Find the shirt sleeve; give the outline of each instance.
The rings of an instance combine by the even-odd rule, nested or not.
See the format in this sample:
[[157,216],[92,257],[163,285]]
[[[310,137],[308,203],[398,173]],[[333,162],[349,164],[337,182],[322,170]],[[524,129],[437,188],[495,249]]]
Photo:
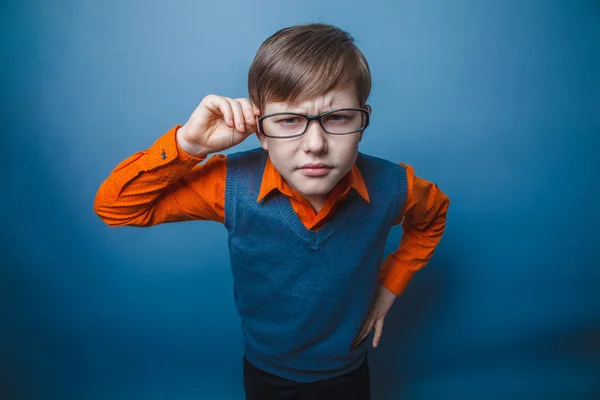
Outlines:
[[403,232],[399,246],[396,251],[387,257],[380,270],[380,283],[397,295],[401,295],[412,278],[414,272],[426,265],[433,255],[435,248],[441,239],[445,228],[447,210],[450,203],[449,197],[439,189],[435,183],[431,182],[414,175],[414,170],[411,166],[401,163],[406,170],[408,187],[407,199],[400,215],[394,224],[402,224]]
[[94,211],[107,225],[115,227],[127,225],[143,227],[172,222],[191,220],[211,220],[224,223],[224,204],[227,158],[223,155],[214,155],[205,164],[197,165],[207,157],[197,158],[189,155],[177,145],[176,134],[181,125],[177,125],[156,141],[149,149],[135,153],[118,164],[99,188],[94,201]]

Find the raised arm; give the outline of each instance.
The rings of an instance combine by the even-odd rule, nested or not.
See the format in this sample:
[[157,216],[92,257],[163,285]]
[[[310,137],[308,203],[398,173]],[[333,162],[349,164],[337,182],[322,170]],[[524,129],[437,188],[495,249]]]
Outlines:
[[223,209],[226,168],[226,157],[222,155],[211,157],[205,164],[196,165],[204,160],[206,156],[195,157],[185,152],[177,143],[177,134],[181,126],[177,125],[157,140],[149,149],[133,154],[118,165],[101,185],[96,195],[93,209],[105,223],[112,227],[129,225],[143,227],[164,223],[197,219],[223,221]]
[[199,219],[224,221],[224,199],[226,172],[226,157],[222,155],[213,156],[205,165],[196,165],[208,156],[239,144],[256,131],[256,117],[260,111],[247,99],[235,99],[209,94],[198,105],[184,126],[177,125],[153,144],[148,150],[136,153],[119,164],[101,185],[95,198],[94,209],[103,221],[111,226],[149,226],[163,223]]

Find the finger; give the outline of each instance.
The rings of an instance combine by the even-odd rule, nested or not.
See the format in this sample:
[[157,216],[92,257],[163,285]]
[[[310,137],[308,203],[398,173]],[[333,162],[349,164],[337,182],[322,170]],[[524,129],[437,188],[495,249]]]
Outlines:
[[382,335],[383,327],[383,319],[378,319],[375,323],[375,331],[373,343],[373,347],[375,348],[378,346],[380,339]]
[[354,347],[358,347],[365,339],[368,335],[368,333],[370,332],[366,331],[357,338],[355,342]]
[[363,335],[369,324],[368,319],[364,321],[360,328],[358,332],[353,340],[353,344],[352,345],[354,346],[360,342]]
[[261,112],[260,107],[253,103],[251,103],[253,108],[253,111],[255,116],[259,116]]
[[362,329],[360,334],[356,340],[354,346],[358,346],[369,334],[373,327],[374,323],[370,318],[364,325],[364,328]]
[[227,126],[234,128],[233,111],[229,102],[224,98],[220,96],[214,95],[207,95],[205,101],[206,99],[205,105],[208,110],[214,114],[222,117]]
[[359,341],[359,339],[362,335],[365,325],[365,323],[363,323],[358,332],[353,339],[351,346],[351,348],[354,348]]
[[238,101],[228,98],[225,99],[230,103],[233,111],[233,116],[235,124],[235,129],[241,133],[245,133],[244,113],[241,105]]
[[355,341],[352,346],[352,348],[355,348],[359,346],[361,342],[365,339],[364,338],[361,334],[361,337],[358,337]]
[[237,98],[239,99],[235,99],[242,107],[243,112],[244,116],[245,122],[248,125],[254,125],[255,123],[255,117],[253,107],[249,99],[245,98]]

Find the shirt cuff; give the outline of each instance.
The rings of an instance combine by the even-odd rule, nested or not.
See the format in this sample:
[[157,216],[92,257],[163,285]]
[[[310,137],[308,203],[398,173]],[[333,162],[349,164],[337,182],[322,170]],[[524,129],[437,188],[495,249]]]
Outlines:
[[176,138],[176,134],[181,125],[176,125],[170,130],[158,139],[147,151],[145,157],[140,159],[140,168],[145,171],[151,170],[172,163],[179,164],[187,170],[206,159],[206,157],[194,157],[187,153],[177,145]]
[[398,296],[402,294],[414,275],[414,271],[406,268],[397,261],[394,257],[388,256],[382,265],[379,276],[379,280],[381,284]]

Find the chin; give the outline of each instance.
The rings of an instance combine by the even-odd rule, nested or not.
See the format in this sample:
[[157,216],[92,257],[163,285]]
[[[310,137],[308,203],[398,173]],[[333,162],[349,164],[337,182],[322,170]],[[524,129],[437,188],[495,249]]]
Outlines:
[[298,189],[300,193],[307,196],[321,196],[326,195],[332,191],[336,184],[326,183],[315,183],[317,184],[299,185]]

